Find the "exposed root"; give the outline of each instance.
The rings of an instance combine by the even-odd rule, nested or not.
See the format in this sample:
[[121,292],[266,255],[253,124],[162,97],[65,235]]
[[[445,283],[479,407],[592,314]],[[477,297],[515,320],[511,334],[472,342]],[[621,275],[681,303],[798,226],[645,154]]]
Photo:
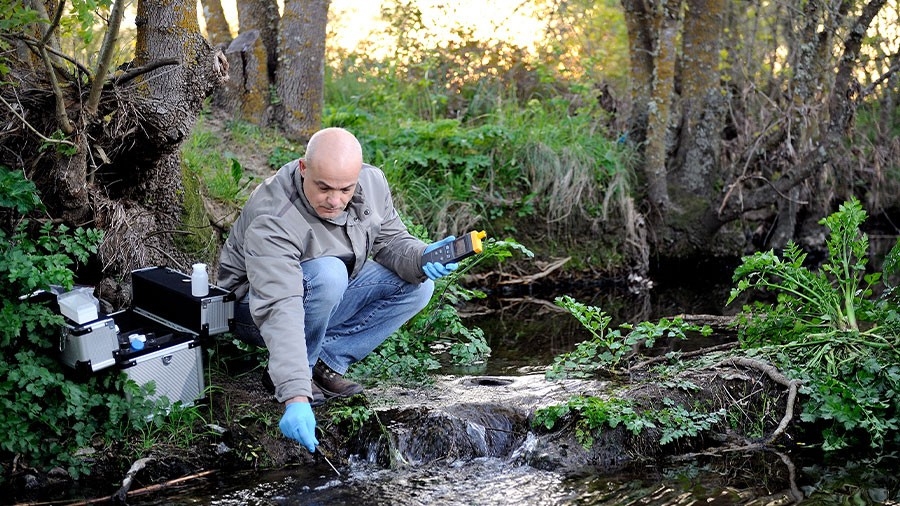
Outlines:
[[[737,346],[736,341],[704,348],[689,352],[683,352],[678,355],[679,359],[685,359],[710,353],[720,351],[732,349]],[[629,374],[645,368],[653,364],[668,361],[669,357],[665,355],[660,355],[640,362],[629,367],[627,371]]]
[[531,284],[540,279],[548,276],[555,271],[562,267],[571,260],[571,257],[564,257],[566,258],[559,259],[551,263],[541,271],[532,275],[522,276],[512,279],[502,280],[497,283],[499,285],[503,285],[522,284],[526,285]]
[[801,382],[795,379],[790,379],[783,375],[778,369],[771,365],[758,360],[745,357],[732,357],[720,362],[716,367],[726,365],[734,367],[745,367],[755,369],[765,374],[773,381],[788,388],[788,397],[786,403],[785,413],[776,429],[768,436],[761,441],[761,445],[769,445],[782,435],[793,418],[793,412],[797,394],[798,386]]
[[144,458],[136,460],[127,472],[121,487],[112,497],[114,501],[121,504],[125,504],[127,495],[131,487],[135,475],[145,467],[149,462],[153,461],[153,458]]

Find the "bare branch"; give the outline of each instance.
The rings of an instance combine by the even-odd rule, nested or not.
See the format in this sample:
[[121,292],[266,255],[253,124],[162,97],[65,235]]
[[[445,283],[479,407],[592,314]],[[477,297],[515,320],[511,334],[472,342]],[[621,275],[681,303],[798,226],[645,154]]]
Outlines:
[[0,101],[2,101],[17,118],[19,118],[26,127],[42,139],[42,141],[49,143],[64,144],[77,148],[76,144],[72,143],[71,141],[65,140],[52,139],[45,136],[38,131],[27,121],[25,117],[18,113],[14,107],[1,96],[0,97]]
[[[44,47],[49,53],[58,58],[67,61],[85,75],[91,75],[91,72],[83,65],[70,56],[65,54],[51,46],[42,45],[40,41],[24,34],[15,34],[14,36],[9,34],[0,34],[2,36],[6,35],[10,40],[19,40],[23,42],[33,51],[39,55],[40,53],[40,47]],[[64,70],[57,68],[60,72],[64,72]]]
[[[48,45],[56,29],[59,25],[64,9],[65,5],[65,1],[61,0],[58,5],[53,19],[47,29],[47,30],[41,40],[41,45]],[[32,2],[36,4],[41,2]]]
[[896,64],[892,66],[877,79],[868,86],[862,90],[861,95],[864,97],[870,95],[878,85],[887,80],[896,72],[900,71],[900,64]]
[[50,81],[55,101],[56,117],[63,132],[68,135],[74,132],[74,128],[69,120],[61,88],[57,79],[55,71],[48,52],[43,45],[39,50],[48,73],[48,77]]
[[124,11],[124,4],[123,0],[114,0],[109,18],[108,25],[100,50],[98,66],[91,87],[88,99],[85,105],[85,112],[91,117],[96,116],[99,105],[101,93],[106,80],[98,78],[107,74],[111,65],[113,55]]
[[178,65],[181,63],[179,59],[175,57],[156,60],[140,67],[133,68],[117,76],[111,76],[107,78],[110,80],[117,86],[125,84],[131,80],[141,75],[149,72],[161,67],[169,65]]

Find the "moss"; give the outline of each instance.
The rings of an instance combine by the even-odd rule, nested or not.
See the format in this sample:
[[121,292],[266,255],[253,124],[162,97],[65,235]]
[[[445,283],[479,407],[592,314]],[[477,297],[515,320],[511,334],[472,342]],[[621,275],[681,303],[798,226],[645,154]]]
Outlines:
[[200,179],[182,163],[182,180],[184,191],[183,201],[182,230],[175,237],[176,246],[190,257],[208,264],[214,264],[218,251],[218,235],[211,225],[203,200]]

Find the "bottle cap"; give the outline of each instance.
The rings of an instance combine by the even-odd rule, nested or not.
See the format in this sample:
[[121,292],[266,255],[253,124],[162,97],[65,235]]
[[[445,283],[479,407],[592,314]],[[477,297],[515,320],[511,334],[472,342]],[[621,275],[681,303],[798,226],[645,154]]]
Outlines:
[[144,334],[137,334],[130,336],[130,345],[133,350],[141,350],[144,348],[146,337]]

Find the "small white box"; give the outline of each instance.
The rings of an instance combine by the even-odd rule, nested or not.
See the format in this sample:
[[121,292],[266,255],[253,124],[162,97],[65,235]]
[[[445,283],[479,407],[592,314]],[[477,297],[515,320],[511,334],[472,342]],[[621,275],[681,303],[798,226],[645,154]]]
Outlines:
[[75,290],[58,295],[58,303],[62,314],[79,325],[87,323],[98,319],[98,309],[92,297],[82,291]]

